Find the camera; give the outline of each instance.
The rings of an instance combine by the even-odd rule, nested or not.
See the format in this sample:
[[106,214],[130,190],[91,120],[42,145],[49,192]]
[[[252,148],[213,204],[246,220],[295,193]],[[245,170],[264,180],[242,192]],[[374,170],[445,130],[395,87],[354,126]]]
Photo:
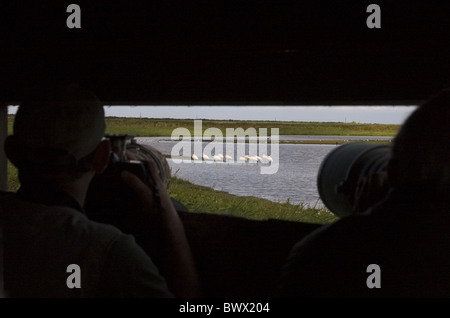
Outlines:
[[130,171],[140,178],[145,184],[148,180],[150,175],[144,160],[128,160],[126,154],[128,147],[135,142],[133,136],[129,135],[107,135],[104,137],[110,140],[112,150],[107,167],[103,173],[95,175],[89,186],[85,202],[85,208],[87,216],[95,221],[112,224],[121,223],[125,216],[131,216],[134,214],[138,215],[139,200],[135,194],[129,187],[125,185],[121,177],[121,172],[124,170]]
[[377,145],[355,142],[341,145],[327,154],[320,166],[317,179],[317,185],[319,194],[322,201],[329,210],[338,217],[343,217],[355,214],[354,206],[361,183],[365,178],[375,173],[383,172],[387,172],[387,166],[390,156],[390,145]]
[[139,160],[128,160],[126,153],[131,144],[136,144],[136,141],[134,140],[134,136],[123,134],[124,135],[116,134],[106,134],[105,137],[110,140],[112,152],[111,153],[109,163],[104,173],[107,175],[115,175],[116,177],[120,177],[120,175],[123,170],[127,170],[138,176],[145,184],[148,180],[149,174],[147,167],[143,161]]
[[[153,184],[150,172],[147,167],[147,162],[152,161],[156,166],[159,175],[164,187],[168,189],[171,178],[171,172],[170,167],[164,155],[155,148],[149,145],[139,144],[132,135],[108,134],[104,137],[110,140],[112,150],[107,168],[102,174],[95,175],[90,184],[87,194],[84,207],[87,216],[92,220],[102,223],[111,224],[117,227],[126,233],[135,235],[137,241],[143,241],[142,237],[149,235],[150,213],[142,210],[141,199],[137,197],[136,193],[125,184],[121,177],[121,172],[125,170],[129,171],[139,177],[142,181],[148,185]],[[178,211],[187,211],[187,208],[181,203],[171,198],[175,206]],[[127,157],[127,152],[133,155],[138,160],[129,160]]]

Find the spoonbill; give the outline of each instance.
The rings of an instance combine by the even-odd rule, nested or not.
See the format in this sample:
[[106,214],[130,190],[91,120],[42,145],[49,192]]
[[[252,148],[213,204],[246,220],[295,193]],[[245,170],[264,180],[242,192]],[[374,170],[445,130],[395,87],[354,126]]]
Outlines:
[[273,162],[273,159],[271,158],[272,157],[264,154],[263,153],[262,158],[263,158],[269,161],[269,162]]

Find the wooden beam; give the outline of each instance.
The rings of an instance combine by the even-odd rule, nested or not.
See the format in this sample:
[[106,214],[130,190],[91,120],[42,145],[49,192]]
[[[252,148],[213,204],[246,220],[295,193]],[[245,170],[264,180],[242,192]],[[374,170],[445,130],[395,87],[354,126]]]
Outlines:
[[82,13],[81,29],[70,29],[66,26],[67,4],[61,1],[49,2],[13,2],[1,10],[5,13],[2,20],[8,27],[0,32],[3,59],[0,76],[3,80],[1,98],[6,104],[15,105],[20,103],[27,91],[65,82],[77,82],[93,91],[107,104],[137,105],[416,105],[450,84],[450,64],[448,60],[448,40],[450,36],[450,2],[422,0],[407,3],[388,1],[377,2],[381,8],[381,29],[369,29],[366,23],[368,2],[361,1],[339,2],[327,0],[312,1],[252,0],[219,0],[211,1],[175,0],[171,1],[109,0],[79,2]]

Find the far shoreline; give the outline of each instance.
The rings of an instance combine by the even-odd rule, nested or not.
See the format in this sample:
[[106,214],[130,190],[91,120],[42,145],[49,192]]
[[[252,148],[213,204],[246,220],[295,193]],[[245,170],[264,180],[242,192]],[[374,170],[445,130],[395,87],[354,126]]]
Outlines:
[[[331,122],[271,121],[217,120],[201,119],[202,123],[201,132],[202,136],[208,128],[218,128],[224,137],[228,128],[235,129],[242,128],[245,132],[248,129],[254,129],[257,135],[266,135],[269,137],[275,131],[280,136],[308,136],[301,143],[310,143],[311,136],[329,136],[340,137],[337,142],[341,143],[353,137],[359,136],[360,140],[369,139],[372,137],[378,137],[382,138],[395,136],[401,126],[397,124],[371,124],[352,122]],[[190,136],[194,136],[199,133],[194,134],[194,120],[190,119],[150,118],[114,117],[106,117],[106,134],[127,134],[136,137],[164,137],[171,136],[177,131],[175,130],[183,127],[185,132],[189,131]],[[8,134],[12,134],[14,115],[8,115]],[[323,139],[320,143],[324,143],[327,138],[318,138]],[[275,127],[279,131],[273,130]]]
[[[338,145],[353,142],[375,144],[390,144],[394,138],[393,136],[325,136],[317,135],[313,136],[295,135],[284,136],[280,134],[278,142],[280,144],[303,144],[307,145],[311,144],[328,145]],[[182,141],[187,142],[194,142],[199,141],[199,138],[195,137],[181,139],[172,139],[171,136],[150,136],[144,137],[134,137],[143,142],[149,141],[154,142],[178,142]],[[223,140],[221,139],[214,140],[214,138],[202,138],[203,142],[221,141],[226,142],[231,142],[230,138]],[[241,142],[249,143],[249,139],[243,140],[238,140],[234,139],[234,143]],[[267,142],[268,144],[275,143],[275,141],[268,138]]]

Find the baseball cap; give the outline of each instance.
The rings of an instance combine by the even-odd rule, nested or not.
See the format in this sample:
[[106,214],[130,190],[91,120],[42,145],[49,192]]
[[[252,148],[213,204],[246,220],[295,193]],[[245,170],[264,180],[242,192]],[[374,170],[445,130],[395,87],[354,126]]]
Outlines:
[[77,160],[86,156],[94,151],[103,137],[105,130],[104,110],[102,104],[95,94],[76,85],[70,85],[53,92],[32,97],[19,106],[13,126],[13,135],[19,143],[30,149],[34,149],[38,152],[42,149],[51,149],[62,150]]

